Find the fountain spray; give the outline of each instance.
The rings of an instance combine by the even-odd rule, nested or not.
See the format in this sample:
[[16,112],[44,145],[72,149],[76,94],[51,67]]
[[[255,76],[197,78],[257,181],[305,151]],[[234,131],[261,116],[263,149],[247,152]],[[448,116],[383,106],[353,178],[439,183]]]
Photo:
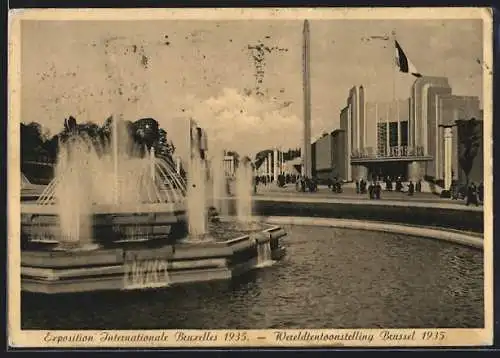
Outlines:
[[112,126],[112,153],[113,157],[114,179],[113,185],[114,197],[114,204],[117,205],[119,204],[119,171],[118,160],[119,162],[118,153],[118,123],[117,118],[113,117]]

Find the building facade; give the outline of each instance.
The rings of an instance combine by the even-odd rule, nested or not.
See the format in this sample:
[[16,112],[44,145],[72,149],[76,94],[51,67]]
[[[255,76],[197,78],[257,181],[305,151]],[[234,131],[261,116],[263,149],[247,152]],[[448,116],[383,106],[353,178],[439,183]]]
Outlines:
[[[452,179],[462,181],[464,178],[461,173],[459,162],[459,155],[460,151],[458,130],[456,124],[457,121],[475,118],[481,121],[480,127],[482,133],[482,113],[480,107],[479,98],[466,96],[442,95],[437,98],[438,108],[438,133],[436,137],[436,154],[434,162],[436,179],[440,180],[444,179],[444,169],[445,155],[444,144],[444,132],[446,126],[452,126],[452,147],[458,149],[452,151],[451,157],[452,165]],[[482,174],[482,156],[481,162],[480,170]],[[477,179],[477,174],[473,175]],[[482,148],[480,154],[482,155]]]
[[352,143],[351,138],[352,140],[351,132],[352,132],[350,116],[350,109],[348,105],[342,109],[340,115],[340,129],[344,131],[344,142],[345,146],[344,153],[345,151],[344,164],[345,169],[346,167],[345,180],[352,181],[352,166],[350,162],[350,153],[352,153]]
[[[296,174],[296,169],[292,166],[291,162],[287,164],[287,161],[285,161],[285,155],[286,153],[282,151],[275,148],[276,149],[269,150],[268,154],[256,169],[256,175],[261,176],[267,176],[275,181],[276,181],[279,175],[284,174]],[[299,159],[293,161],[294,165],[299,165],[300,169],[302,164],[301,158],[297,158]],[[311,153],[314,149],[314,146],[311,144]],[[312,156],[313,161],[315,156]]]
[[[409,99],[400,99],[385,103],[366,102],[367,94],[362,86],[355,86],[349,90],[346,106],[340,111],[340,129],[345,133],[343,137],[345,155],[343,165],[336,163],[336,167],[345,168],[345,179],[350,181],[362,178],[370,180],[375,177],[400,176],[408,180],[443,180],[445,176],[445,161],[451,163],[453,179],[462,181],[463,177],[459,161],[460,145],[459,134],[455,125],[457,121],[473,118],[482,119],[479,97],[453,95],[447,77],[419,77],[412,86]],[[322,170],[327,160],[321,152],[333,144],[333,139],[320,139],[325,142],[316,145],[317,169]],[[482,180],[482,142],[480,159],[476,159],[471,176],[477,181]],[[445,149],[445,131],[452,142],[450,154]],[[339,152],[338,148],[330,152]]]
[[345,159],[347,157],[346,146],[346,133],[344,129],[339,129],[332,132],[332,136],[333,166],[333,175],[339,179],[343,180],[347,180],[347,163]]
[[342,180],[346,180],[347,176],[346,147],[346,131],[342,129],[338,129],[330,133],[326,133],[312,144],[313,162],[313,173],[314,175],[320,183],[326,183],[326,180],[336,178]]

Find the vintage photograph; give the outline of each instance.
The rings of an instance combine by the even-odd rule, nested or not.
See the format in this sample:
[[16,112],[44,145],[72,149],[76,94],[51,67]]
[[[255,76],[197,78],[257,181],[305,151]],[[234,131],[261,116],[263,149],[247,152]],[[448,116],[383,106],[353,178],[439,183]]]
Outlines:
[[[468,344],[486,344],[492,340],[492,13],[486,8],[439,9],[217,10],[87,10],[26,10],[10,14],[9,95],[9,334],[26,343],[30,333],[39,332],[31,345],[151,343],[235,345],[298,345],[361,344],[452,344],[453,329],[461,329]],[[59,335],[58,330],[74,331],[73,335]]]

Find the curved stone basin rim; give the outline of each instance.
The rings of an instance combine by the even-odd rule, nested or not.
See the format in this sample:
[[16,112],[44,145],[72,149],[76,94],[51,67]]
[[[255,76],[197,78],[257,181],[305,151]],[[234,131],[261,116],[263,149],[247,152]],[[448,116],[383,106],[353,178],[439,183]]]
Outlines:
[[448,231],[437,228],[431,228],[390,223],[373,222],[349,219],[340,219],[312,217],[267,216],[257,216],[253,218],[259,222],[277,225],[319,226],[340,228],[356,230],[376,231],[429,238],[434,239],[451,242],[457,244],[479,249],[483,249],[484,245],[484,241],[482,237],[477,236],[464,232],[456,232]]
[[[96,215],[103,214],[119,214],[128,213],[128,214],[145,213],[177,212],[186,210],[186,205],[183,203],[158,203],[154,204],[136,204],[132,205],[128,204],[112,205],[94,205],[92,208],[92,214]],[[21,204],[21,214],[38,214],[57,215],[58,211],[57,206],[53,205],[23,204]]]

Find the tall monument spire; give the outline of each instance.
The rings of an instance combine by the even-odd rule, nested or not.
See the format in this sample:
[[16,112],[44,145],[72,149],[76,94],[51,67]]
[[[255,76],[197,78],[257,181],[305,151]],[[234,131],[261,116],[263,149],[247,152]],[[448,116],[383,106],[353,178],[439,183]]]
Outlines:
[[302,175],[311,178],[312,174],[311,142],[311,106],[310,73],[310,33],[308,20],[305,19],[303,29],[303,84],[304,104],[303,133],[302,156]]

